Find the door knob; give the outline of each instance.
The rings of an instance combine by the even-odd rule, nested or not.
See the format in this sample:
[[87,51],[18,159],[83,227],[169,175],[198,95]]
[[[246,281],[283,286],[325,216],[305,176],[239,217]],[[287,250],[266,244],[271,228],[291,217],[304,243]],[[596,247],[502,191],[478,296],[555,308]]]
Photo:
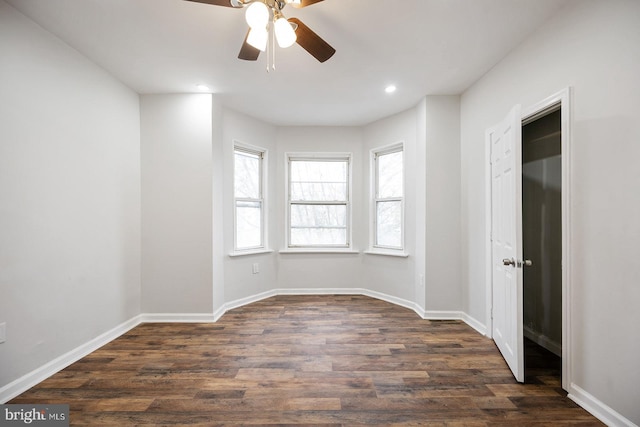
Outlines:
[[532,261],[528,259],[526,259],[523,264],[524,266],[529,267],[533,265]]
[[515,266],[516,264],[515,260],[513,258],[509,259],[506,258],[502,260],[504,265],[506,266],[510,265]]

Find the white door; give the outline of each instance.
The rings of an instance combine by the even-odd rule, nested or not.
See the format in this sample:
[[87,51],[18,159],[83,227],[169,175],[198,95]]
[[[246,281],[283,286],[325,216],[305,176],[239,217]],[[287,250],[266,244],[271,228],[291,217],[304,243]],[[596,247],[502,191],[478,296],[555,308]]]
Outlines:
[[491,229],[492,271],[492,336],[517,381],[524,382],[523,328],[522,251],[522,238],[521,125],[520,105],[517,105],[503,121],[487,131],[487,136],[491,149]]

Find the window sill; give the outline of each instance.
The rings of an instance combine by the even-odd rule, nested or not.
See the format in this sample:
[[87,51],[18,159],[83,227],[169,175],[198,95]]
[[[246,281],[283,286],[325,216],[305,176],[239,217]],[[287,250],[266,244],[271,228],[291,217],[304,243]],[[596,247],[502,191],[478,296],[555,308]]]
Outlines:
[[273,253],[274,251],[270,249],[254,249],[256,250],[239,251],[235,251],[228,254],[229,257],[239,257],[251,255],[257,255],[262,254]]
[[370,255],[387,256],[405,258],[409,257],[409,254],[403,251],[393,251],[387,250],[371,249],[364,252],[365,254]]
[[293,248],[289,249],[285,249],[279,250],[279,253],[284,254],[360,254],[360,251],[351,249],[339,249],[305,248]]

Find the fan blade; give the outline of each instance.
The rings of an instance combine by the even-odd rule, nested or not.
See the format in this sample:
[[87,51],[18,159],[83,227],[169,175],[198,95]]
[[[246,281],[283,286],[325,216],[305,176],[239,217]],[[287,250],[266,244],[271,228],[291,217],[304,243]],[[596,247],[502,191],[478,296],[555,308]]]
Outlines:
[[256,61],[260,53],[260,50],[248,44],[247,40],[251,29],[249,29],[246,36],[238,56],[239,59],[251,61]]
[[295,31],[297,38],[297,43],[320,62],[324,62],[331,58],[336,51],[325,41],[297,18],[289,18],[288,22],[296,24],[297,28]]
[[312,5],[320,2],[324,0],[301,0],[300,4],[293,4],[293,6],[297,8],[301,8]]
[[188,1],[195,2],[213,5],[219,6],[230,7],[235,7],[231,4],[230,0],[185,0]]

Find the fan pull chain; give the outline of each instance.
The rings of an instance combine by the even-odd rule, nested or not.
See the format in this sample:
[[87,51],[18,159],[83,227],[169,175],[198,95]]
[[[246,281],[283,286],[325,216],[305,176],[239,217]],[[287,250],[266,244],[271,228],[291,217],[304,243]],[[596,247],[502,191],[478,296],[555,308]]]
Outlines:
[[[271,43],[271,39],[268,35],[267,39],[265,56],[266,58],[266,70],[268,74],[270,71],[270,61]],[[270,26],[267,26],[267,30],[270,34]]]
[[271,71],[275,71],[276,67],[275,62],[276,64],[276,50],[275,45],[276,41],[274,27],[273,29],[273,24],[269,24],[269,26],[267,27],[269,35],[268,35],[265,54],[267,63],[266,68],[267,74]]
[[271,68],[274,72],[276,68],[275,61],[276,63],[276,54],[275,41],[276,43],[275,36],[275,29],[273,25],[272,26],[271,36],[272,54],[272,66]]

